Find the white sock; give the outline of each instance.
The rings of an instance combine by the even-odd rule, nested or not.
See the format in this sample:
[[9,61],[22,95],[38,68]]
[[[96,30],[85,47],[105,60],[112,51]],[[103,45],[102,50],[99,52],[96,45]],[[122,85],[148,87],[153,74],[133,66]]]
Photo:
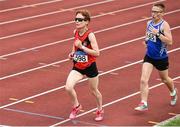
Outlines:
[[175,88],[171,94],[170,92],[170,96],[175,96],[176,95],[176,91]]
[[143,100],[140,102],[145,103],[143,104],[147,106],[147,102]]

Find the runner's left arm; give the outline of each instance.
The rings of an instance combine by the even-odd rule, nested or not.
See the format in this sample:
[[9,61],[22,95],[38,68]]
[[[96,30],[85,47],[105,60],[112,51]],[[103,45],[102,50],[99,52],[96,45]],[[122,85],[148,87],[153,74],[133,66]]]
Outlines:
[[173,43],[172,34],[171,33],[169,24],[166,22],[163,23],[164,27],[164,35],[162,34],[160,34],[159,38],[160,40],[168,45],[172,45]]

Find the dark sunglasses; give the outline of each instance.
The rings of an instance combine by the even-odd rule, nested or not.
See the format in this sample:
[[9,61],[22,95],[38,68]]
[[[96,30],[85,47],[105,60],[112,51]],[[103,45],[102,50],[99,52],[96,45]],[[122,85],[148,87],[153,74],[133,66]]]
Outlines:
[[82,18],[75,18],[76,23],[78,21],[79,22],[86,21],[86,19]]
[[155,13],[162,13],[162,11],[153,11],[153,10],[150,12]]

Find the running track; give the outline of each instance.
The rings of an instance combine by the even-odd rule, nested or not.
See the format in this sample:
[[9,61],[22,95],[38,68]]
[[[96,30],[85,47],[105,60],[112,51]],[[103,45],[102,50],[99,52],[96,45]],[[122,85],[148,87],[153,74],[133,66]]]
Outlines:
[[[0,26],[1,30],[0,35],[0,107],[0,125],[13,126],[54,126],[59,125],[80,126],[92,126],[96,125],[101,126],[116,126],[120,125],[137,126],[145,125],[150,126],[155,122],[159,122],[171,117],[169,114],[180,114],[179,104],[179,100],[177,105],[173,107],[169,106],[169,94],[166,87],[160,81],[155,69],[150,80],[149,111],[144,113],[135,112],[133,109],[140,102],[139,87],[139,82],[141,70],[141,64],[145,49],[142,43],[144,36],[144,30],[147,20],[150,19],[150,9],[155,0],[136,0],[132,1],[122,0],[90,0],[86,1],[78,0],[75,1],[71,0],[67,1],[61,0],[35,0],[31,1],[19,0],[14,0],[13,3],[9,0],[0,1],[1,8],[0,13]],[[72,33],[74,26],[73,18],[75,9],[86,8],[92,12],[92,21],[90,25],[96,35],[101,52],[100,56],[97,60],[98,67],[100,72],[100,89],[103,95],[103,101],[105,112],[105,119],[101,122],[97,122],[93,121],[94,113],[96,107],[94,99],[89,92],[89,88],[87,84],[86,78],[79,82],[76,88],[80,101],[83,106],[84,112],[80,113],[75,121],[70,121],[68,117],[71,107],[71,102],[64,88],[65,82],[68,74],[73,64],[67,58],[73,42]],[[170,63],[170,75],[173,79],[177,88],[180,89],[179,59],[180,47],[179,41],[180,25],[180,14],[179,1],[173,2],[169,0],[163,1],[167,6],[165,18],[171,26],[174,43],[169,49]]]

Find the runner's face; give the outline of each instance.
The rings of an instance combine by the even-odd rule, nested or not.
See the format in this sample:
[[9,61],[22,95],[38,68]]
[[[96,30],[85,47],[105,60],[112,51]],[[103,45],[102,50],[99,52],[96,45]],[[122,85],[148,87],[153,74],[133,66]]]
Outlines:
[[77,29],[81,29],[86,27],[88,23],[88,21],[86,21],[83,15],[79,13],[78,13],[75,18],[76,27]]
[[152,8],[152,16],[153,20],[158,21],[159,19],[160,21],[163,15],[163,11],[160,7],[154,6]]

